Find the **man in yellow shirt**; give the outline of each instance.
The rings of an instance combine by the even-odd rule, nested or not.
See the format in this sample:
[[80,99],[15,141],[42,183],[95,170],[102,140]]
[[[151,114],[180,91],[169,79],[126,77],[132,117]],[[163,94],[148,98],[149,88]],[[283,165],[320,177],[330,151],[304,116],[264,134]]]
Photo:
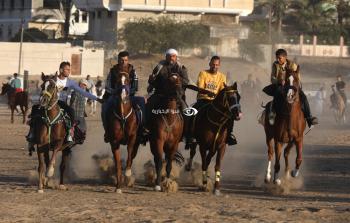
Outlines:
[[[209,66],[209,70],[204,70],[199,73],[197,84],[198,88],[206,90],[214,93],[209,95],[207,94],[199,92],[197,96],[197,102],[192,106],[199,110],[204,106],[208,104],[214,100],[215,96],[225,87],[226,83],[226,77],[223,73],[219,72],[220,62],[220,56],[213,56],[210,61]],[[232,145],[237,144],[236,137],[232,134],[233,126],[233,119],[230,119],[228,125],[229,126],[228,131],[227,144]],[[193,143],[193,139],[190,135],[187,139],[187,143]]]

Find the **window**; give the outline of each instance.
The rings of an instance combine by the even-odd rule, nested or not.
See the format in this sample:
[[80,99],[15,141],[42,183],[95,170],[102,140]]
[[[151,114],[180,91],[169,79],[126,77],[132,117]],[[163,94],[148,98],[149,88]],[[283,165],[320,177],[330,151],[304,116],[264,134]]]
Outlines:
[[12,28],[10,24],[8,27],[8,38],[11,38],[12,36]]
[[15,0],[11,0],[10,3],[10,9],[13,10],[15,9]]
[[3,25],[1,25],[0,28],[0,40],[4,39],[3,38]]
[[87,12],[82,12],[82,21],[83,23],[87,23],[87,16],[88,16]]
[[112,12],[111,11],[107,11],[107,15],[109,19],[110,18],[112,17]]
[[97,18],[99,18],[100,20],[101,16],[101,11],[98,11],[97,14]]
[[5,8],[5,0],[1,0],[1,9],[4,10]]
[[79,10],[76,10],[74,14],[74,21],[77,23],[79,23],[79,17],[80,15]]
[[53,9],[60,9],[60,0],[44,0],[43,5],[44,8]]

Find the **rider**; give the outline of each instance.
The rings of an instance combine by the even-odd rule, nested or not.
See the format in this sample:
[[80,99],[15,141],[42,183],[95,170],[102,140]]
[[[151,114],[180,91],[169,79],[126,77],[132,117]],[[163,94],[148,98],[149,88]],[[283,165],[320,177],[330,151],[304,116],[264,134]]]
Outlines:
[[[226,82],[226,75],[219,71],[220,65],[220,56],[213,56],[210,61],[208,70],[204,70],[200,72],[198,78],[197,85],[200,89],[204,89],[209,91],[213,93],[212,95],[204,94],[199,92],[197,96],[197,102],[192,106],[195,108],[200,110],[201,108],[210,103],[214,100],[216,95],[223,89],[225,88]],[[233,127],[233,118],[230,118],[228,125],[228,130],[227,145],[234,145],[238,143],[235,137],[232,133]],[[191,135],[191,131],[189,131],[187,140],[187,144],[193,143],[193,138]]]
[[[90,99],[99,101],[101,104],[104,100],[98,98],[79,87],[79,86],[75,81],[68,78],[70,74],[70,70],[71,70],[69,62],[62,62],[59,67],[59,73],[56,79],[56,84],[58,91],[58,105],[68,114],[71,123],[67,126],[72,126],[75,120],[74,111],[70,106],[68,106],[66,102],[68,97],[68,90],[72,89],[78,92],[84,96]],[[30,143],[29,148],[31,149],[35,142],[33,142],[34,140],[33,127],[32,129],[33,119],[30,123],[30,130],[26,140]],[[70,128],[67,128],[67,132],[70,134],[67,134],[66,141],[71,144],[73,141],[71,134],[72,132]],[[31,117],[36,117],[34,113],[38,112],[38,107],[33,106]]]
[[335,84],[337,90],[341,96],[344,101],[345,106],[347,106],[347,97],[345,91],[346,87],[346,83],[342,80],[342,76],[340,75],[338,75],[337,78],[337,82]]
[[14,88],[16,93],[21,92],[23,92],[23,88],[21,78],[20,80],[17,73],[15,73],[14,72],[13,77],[9,82],[11,86],[12,87]]
[[149,132],[148,127],[149,121],[151,118],[151,112],[152,110],[158,102],[158,95],[162,94],[167,90],[163,88],[162,84],[164,79],[168,79],[171,74],[175,73],[179,74],[182,80],[182,87],[178,90],[177,95],[177,100],[179,104],[179,109],[182,111],[187,107],[185,93],[185,89],[189,81],[186,67],[178,62],[178,54],[177,50],[173,49],[168,49],[165,54],[165,60],[160,61],[158,65],[154,68],[152,73],[149,77],[147,91],[149,93],[154,92],[150,97],[147,102],[146,107],[146,115],[145,119],[146,122],[144,134],[148,135]]
[[[116,86],[116,79],[120,72],[125,72],[129,74],[130,84],[130,90],[129,95],[134,108],[139,108],[144,113],[145,106],[145,102],[144,98],[139,96],[134,96],[138,90],[138,77],[135,70],[133,65],[129,63],[129,53],[126,51],[121,51],[118,55],[118,63],[111,68],[106,80],[105,93],[103,98],[106,102],[102,106],[102,110],[101,115],[104,128],[106,132],[106,114],[108,110],[112,107],[114,102],[113,97],[110,97],[116,89],[121,86]],[[104,138],[105,142],[109,141],[105,132]],[[140,123],[142,124],[143,119]]]
[[[288,59],[287,58],[287,51],[283,49],[278,49],[275,54],[276,56],[276,61],[272,64],[271,81],[272,84],[264,88],[263,91],[268,94],[274,96],[278,94],[280,88],[279,86],[284,84],[285,80],[283,79],[286,73],[286,69],[291,69],[289,70],[297,71],[298,65],[294,62]],[[306,96],[300,87],[300,97],[302,105],[302,109],[308,125],[310,129],[314,125],[318,124],[317,118],[311,115],[310,107]],[[272,124],[274,121],[275,115],[275,104],[274,99],[271,105],[271,110],[269,114],[269,119]],[[300,73],[298,73],[299,79],[300,81]]]

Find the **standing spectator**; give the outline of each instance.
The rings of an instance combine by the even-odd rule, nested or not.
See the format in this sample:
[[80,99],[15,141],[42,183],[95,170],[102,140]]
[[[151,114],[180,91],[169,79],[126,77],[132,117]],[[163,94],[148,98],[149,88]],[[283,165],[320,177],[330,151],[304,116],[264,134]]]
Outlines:
[[[85,114],[86,116],[85,107],[86,99],[84,95],[83,95],[77,91],[74,90],[71,95],[70,103],[70,107],[73,108],[74,112],[75,120],[76,120],[78,129],[74,131],[76,132],[74,133],[75,137],[75,140],[77,140],[79,144],[82,144],[85,138],[87,128],[86,127]],[[81,79],[78,86],[84,90],[86,90],[89,84],[86,79]],[[75,135],[79,132],[80,130],[80,135]]]
[[87,75],[86,80],[88,85],[87,86],[87,91],[90,93],[92,93],[92,89],[95,85],[93,80],[91,79],[90,75]]
[[317,92],[315,96],[315,112],[317,116],[318,116],[322,115],[323,111],[323,104],[326,98],[326,93],[323,86],[317,91]]

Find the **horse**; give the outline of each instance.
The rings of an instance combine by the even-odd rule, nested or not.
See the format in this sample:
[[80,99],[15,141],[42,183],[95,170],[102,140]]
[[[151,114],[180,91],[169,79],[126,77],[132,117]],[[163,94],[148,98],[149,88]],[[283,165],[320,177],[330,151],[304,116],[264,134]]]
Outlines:
[[[37,145],[37,150],[39,165],[38,170],[39,176],[38,193],[43,193],[46,179],[44,173],[44,165],[46,165],[46,177],[53,177],[56,157],[58,152],[62,150],[62,159],[60,167],[60,183],[59,188],[63,190],[67,188],[64,186],[63,177],[66,163],[70,153],[71,145],[68,146],[64,144],[65,138],[67,133],[64,118],[64,113],[60,108],[58,104],[58,89],[56,85],[55,78],[57,76],[51,76],[42,74],[42,90],[39,101],[39,105],[44,114],[41,114],[41,120],[34,122],[34,134],[35,142]],[[49,152],[52,148],[53,152],[51,158],[49,156]]]
[[343,124],[345,123],[346,119],[345,113],[346,107],[346,105],[343,98],[342,97],[339,92],[334,89],[334,86],[332,86],[332,90],[333,94],[330,96],[331,104],[332,104],[331,108],[333,111],[336,123]]
[[130,90],[130,85],[129,74],[125,72],[120,72],[119,76],[116,79],[116,86],[121,86],[116,90],[116,94],[112,95],[114,101],[115,106],[111,106],[109,110],[106,115],[106,124],[107,122],[106,131],[107,137],[109,140],[114,160],[116,171],[116,193],[122,193],[121,187],[122,185],[122,165],[120,148],[120,144],[127,145],[128,158],[127,159],[125,174],[128,181],[132,175],[132,171],[131,169],[133,160],[136,156],[140,144],[140,140],[138,136],[138,131],[139,125],[137,118],[136,111],[133,109],[131,100],[129,96]]
[[193,158],[195,156],[197,143],[199,145],[202,162],[203,184],[203,190],[207,190],[208,174],[208,168],[213,157],[217,153],[215,168],[215,183],[213,191],[215,195],[220,195],[221,164],[226,148],[226,144],[228,121],[233,118],[235,121],[239,121],[242,117],[240,102],[240,95],[237,89],[237,83],[235,83],[231,86],[225,86],[225,88],[221,90],[212,102],[199,109],[198,113],[196,114],[192,129],[196,142],[190,146],[190,158],[186,167],[187,171],[191,169]]
[[[300,166],[302,162],[302,155],[304,132],[306,125],[306,123],[302,107],[300,95],[300,81],[298,75],[299,66],[296,72],[289,69],[286,70],[285,83],[281,88],[281,92],[275,98],[275,102],[279,109],[276,112],[275,122],[272,126],[268,120],[268,115],[265,115],[264,127],[266,138],[266,142],[268,149],[268,164],[265,176],[265,183],[271,183],[271,165],[274,154],[275,153],[274,177],[273,182],[278,185],[282,184],[279,177],[280,165],[280,159],[283,145],[287,144],[284,150],[285,168],[285,173],[288,180],[290,174],[293,177],[298,177]],[[288,156],[293,145],[296,145],[296,165],[294,170],[290,173]]]
[[178,107],[177,93],[182,86],[182,81],[180,75],[176,73],[172,73],[164,82],[162,87],[165,89],[164,94],[160,94],[156,95],[158,101],[157,106],[154,107],[152,111],[152,117],[149,121],[150,125],[150,134],[149,139],[152,155],[153,153],[156,172],[155,191],[161,191],[161,181],[162,175],[161,175],[163,164],[163,156],[165,153],[166,165],[166,178],[163,182],[166,184],[171,182],[170,175],[172,168],[172,162],[177,159],[177,155],[178,146],[183,134],[184,122],[179,110]]
[[0,95],[4,95],[7,94],[8,96],[8,103],[10,107],[11,111],[11,123],[14,123],[14,110],[17,110],[17,105],[19,105],[22,112],[23,118],[22,124],[26,123],[26,116],[28,109],[29,100],[28,99],[28,93],[27,91],[19,92],[16,93],[14,88],[9,84],[7,83],[3,83],[2,90]]

